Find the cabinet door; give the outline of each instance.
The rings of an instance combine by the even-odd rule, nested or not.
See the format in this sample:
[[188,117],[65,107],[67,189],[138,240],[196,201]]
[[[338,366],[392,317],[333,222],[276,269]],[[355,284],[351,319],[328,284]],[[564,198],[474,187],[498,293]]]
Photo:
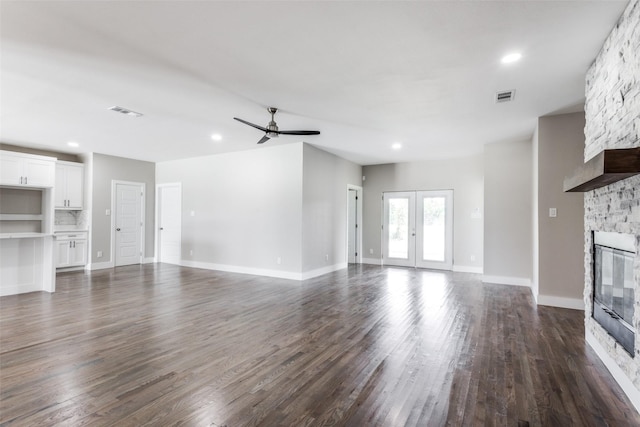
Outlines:
[[57,164],[56,166],[55,179],[54,198],[55,208],[66,208],[66,166]]
[[77,166],[73,165],[66,165],[66,193],[67,207],[79,210],[83,209],[83,175],[84,167],[80,165]]
[[20,157],[8,155],[3,153],[0,157],[0,184],[5,185],[22,185],[22,181],[24,169],[24,159]]
[[70,259],[70,266],[81,266],[86,264],[87,256],[87,240],[73,240],[72,243]]
[[71,257],[71,240],[56,240],[56,268],[63,267],[67,267],[70,265]]
[[26,184],[29,186],[42,187],[54,187],[55,183],[55,162],[53,161],[37,159],[31,159],[27,158],[25,162],[25,175],[27,180]]

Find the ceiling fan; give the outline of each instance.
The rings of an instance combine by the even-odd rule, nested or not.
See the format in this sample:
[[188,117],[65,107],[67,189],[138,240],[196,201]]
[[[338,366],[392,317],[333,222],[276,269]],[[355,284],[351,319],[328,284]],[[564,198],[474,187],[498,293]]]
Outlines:
[[233,118],[240,122],[265,132],[265,134],[258,142],[259,145],[267,141],[271,138],[276,138],[280,135],[318,135],[321,133],[318,131],[300,130],[279,130],[279,129],[274,119],[274,116],[278,109],[274,107],[270,107],[266,110],[271,114],[271,120],[266,127],[266,128],[249,122],[239,118],[235,117]]

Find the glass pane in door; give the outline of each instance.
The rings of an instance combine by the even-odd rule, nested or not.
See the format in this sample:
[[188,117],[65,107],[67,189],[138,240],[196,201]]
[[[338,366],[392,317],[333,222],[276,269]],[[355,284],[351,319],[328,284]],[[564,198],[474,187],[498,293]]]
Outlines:
[[394,258],[409,259],[409,199],[405,198],[394,198],[389,200],[388,233],[388,251],[389,257]]
[[445,197],[424,197],[423,202],[423,211],[422,215],[423,227],[423,261],[445,261],[445,234],[446,230],[445,225],[446,202]]

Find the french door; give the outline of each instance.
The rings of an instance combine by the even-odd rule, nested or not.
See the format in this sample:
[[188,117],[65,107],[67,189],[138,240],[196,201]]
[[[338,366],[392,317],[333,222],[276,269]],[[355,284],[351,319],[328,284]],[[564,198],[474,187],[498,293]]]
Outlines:
[[383,264],[392,265],[451,270],[453,254],[452,240],[453,230],[453,190],[448,190],[431,191],[391,192],[383,193],[384,210],[383,225]]

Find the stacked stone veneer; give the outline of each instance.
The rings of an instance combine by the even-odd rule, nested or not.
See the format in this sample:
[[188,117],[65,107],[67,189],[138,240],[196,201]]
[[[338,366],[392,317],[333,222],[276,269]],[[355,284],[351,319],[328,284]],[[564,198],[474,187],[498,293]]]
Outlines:
[[[585,322],[586,330],[592,334],[636,386],[640,390],[640,174],[608,186],[585,193]],[[602,49],[587,74],[586,80],[585,129],[585,161],[606,149],[640,147],[640,0],[631,0],[624,13],[604,44]],[[595,230],[635,234],[636,252],[634,267],[635,295],[635,313],[633,323],[636,333],[636,353],[633,359],[592,317],[593,263],[593,234]]]

